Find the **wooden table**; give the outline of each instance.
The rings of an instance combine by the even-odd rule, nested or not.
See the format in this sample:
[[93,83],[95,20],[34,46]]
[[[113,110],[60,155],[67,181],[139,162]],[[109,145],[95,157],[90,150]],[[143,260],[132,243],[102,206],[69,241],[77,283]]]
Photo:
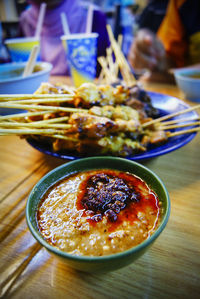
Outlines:
[[[66,161],[45,155],[34,149],[24,140],[17,137],[0,137],[0,238],[1,242],[0,253],[0,273],[1,298],[60,298],[181,298],[199,298],[200,290],[200,171],[200,133],[191,142],[182,148],[168,154],[151,160],[144,164],[157,173],[164,182],[169,192],[171,200],[171,216],[166,228],[153,245],[150,250],[134,263],[127,267],[104,275],[82,273],[71,269],[66,265],[56,259],[38,245],[27,228],[25,217],[25,206],[29,193],[38,180],[47,172]],[[176,87],[164,85],[148,85],[147,89],[179,97],[183,97]],[[62,78],[51,78],[52,82],[67,80]]]

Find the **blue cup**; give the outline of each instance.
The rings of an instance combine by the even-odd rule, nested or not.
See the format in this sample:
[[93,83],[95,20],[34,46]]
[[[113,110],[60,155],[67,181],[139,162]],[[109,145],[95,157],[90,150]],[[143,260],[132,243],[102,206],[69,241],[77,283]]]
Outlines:
[[[39,45],[40,47],[40,41],[38,38],[34,37],[29,37],[27,38],[18,38],[8,39],[4,42],[8,49],[12,62],[26,62],[29,58],[32,49],[35,45]],[[38,54],[37,61],[41,60]]]
[[61,37],[66,53],[68,63],[69,63],[71,74],[75,87],[79,87],[83,83],[88,82],[92,82],[96,77],[97,55],[97,47],[98,33],[91,33],[89,34],[83,33],[81,34],[75,34],[65,35]]

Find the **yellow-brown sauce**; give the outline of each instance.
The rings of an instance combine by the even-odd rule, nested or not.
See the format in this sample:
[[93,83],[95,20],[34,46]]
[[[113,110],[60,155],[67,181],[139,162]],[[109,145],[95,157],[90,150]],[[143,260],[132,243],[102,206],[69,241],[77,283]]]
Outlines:
[[52,245],[62,250],[74,255],[99,256],[107,255],[123,251],[139,244],[150,236],[155,230],[159,224],[161,211],[161,204],[156,194],[149,188],[145,182],[138,177],[131,174],[114,170],[101,169],[77,173],[69,176],[60,181],[49,190],[42,199],[36,216],[39,230],[46,241]]

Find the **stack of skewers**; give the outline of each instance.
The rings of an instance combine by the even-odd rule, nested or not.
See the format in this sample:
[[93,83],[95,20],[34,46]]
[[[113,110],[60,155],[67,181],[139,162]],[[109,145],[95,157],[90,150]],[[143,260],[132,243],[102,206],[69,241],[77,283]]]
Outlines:
[[[102,85],[98,86],[91,83],[85,83],[76,90],[63,86],[54,86],[47,83],[43,83],[38,91],[33,95],[14,95],[0,96],[0,107],[24,109],[28,112],[0,117],[0,135],[16,135],[28,138],[35,138],[42,142],[47,142],[51,144],[54,151],[66,150],[69,151],[74,151],[81,154],[110,154],[122,156],[133,155],[137,153],[146,151],[149,146],[156,146],[167,141],[171,137],[192,132],[196,132],[200,130],[200,122],[198,117],[189,120],[182,118],[171,120],[169,119],[196,109],[200,108],[200,104],[178,112],[174,114],[167,115],[159,118],[156,109],[152,106],[150,98],[143,91],[140,95],[141,89],[136,84],[132,87]],[[174,132],[169,131],[177,128],[183,129]],[[187,131],[183,128],[187,126]]]

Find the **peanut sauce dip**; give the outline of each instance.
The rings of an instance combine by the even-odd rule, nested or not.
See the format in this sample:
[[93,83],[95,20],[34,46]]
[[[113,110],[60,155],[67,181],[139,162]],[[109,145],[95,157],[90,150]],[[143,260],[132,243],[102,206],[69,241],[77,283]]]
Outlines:
[[50,244],[62,250],[74,255],[87,256],[100,256],[112,254],[126,250],[139,244],[150,236],[155,230],[160,223],[161,205],[156,194],[149,188],[145,182],[138,177],[131,174],[114,170],[102,169],[100,170],[94,170],[72,174],[60,181],[50,188],[41,201],[36,217],[39,230],[46,241]]

